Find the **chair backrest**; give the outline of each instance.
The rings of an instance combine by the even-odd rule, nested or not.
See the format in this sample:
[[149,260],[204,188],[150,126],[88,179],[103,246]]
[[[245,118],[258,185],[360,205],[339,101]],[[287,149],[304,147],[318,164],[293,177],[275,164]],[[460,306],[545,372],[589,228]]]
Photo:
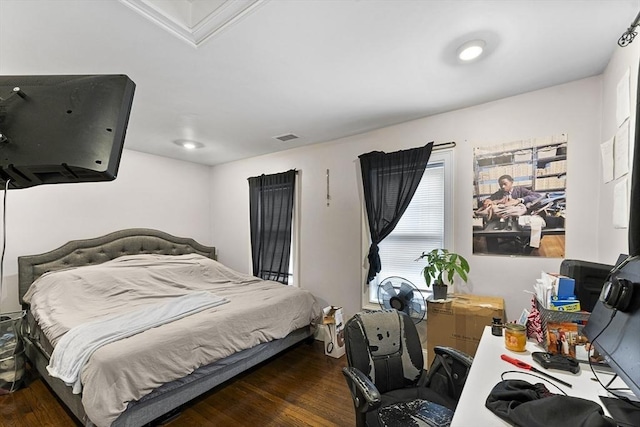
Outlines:
[[415,385],[422,374],[424,360],[420,340],[415,326],[411,318],[404,313],[393,310],[377,311],[358,313],[345,324],[345,341],[347,360],[349,365],[357,368],[370,378],[376,386],[380,393]]

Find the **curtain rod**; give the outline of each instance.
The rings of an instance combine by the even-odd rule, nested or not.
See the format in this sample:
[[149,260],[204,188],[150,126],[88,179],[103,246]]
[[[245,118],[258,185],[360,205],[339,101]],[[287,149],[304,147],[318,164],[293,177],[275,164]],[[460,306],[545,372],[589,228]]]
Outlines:
[[290,171],[292,171],[296,174],[294,175],[298,175],[299,171],[300,170],[294,169],[290,169],[284,172],[281,172],[269,174],[263,174],[256,176],[252,177],[248,177],[247,180],[254,178],[258,178],[263,177],[274,175],[284,174]]
[[434,144],[432,151],[433,150],[440,150],[449,148],[453,148],[456,146],[456,142],[454,141],[449,141],[449,142]]

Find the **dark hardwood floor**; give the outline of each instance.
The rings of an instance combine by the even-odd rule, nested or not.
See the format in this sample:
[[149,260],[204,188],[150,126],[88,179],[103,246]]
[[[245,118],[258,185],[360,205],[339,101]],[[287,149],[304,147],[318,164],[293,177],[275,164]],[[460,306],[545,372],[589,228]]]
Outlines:
[[[350,393],[341,372],[342,367],[346,365],[346,357],[335,359],[324,355],[322,342],[316,341],[312,344],[302,343],[220,386],[184,406],[174,418],[155,424],[168,427],[217,426],[349,426],[356,424]],[[28,386],[10,394],[0,396],[0,427],[15,427],[72,426],[80,424],[55,397],[41,379],[37,377],[28,381]]]

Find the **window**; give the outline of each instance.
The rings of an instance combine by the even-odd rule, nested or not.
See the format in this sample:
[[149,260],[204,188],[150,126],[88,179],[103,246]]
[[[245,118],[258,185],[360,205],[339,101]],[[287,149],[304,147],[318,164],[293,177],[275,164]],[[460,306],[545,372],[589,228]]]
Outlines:
[[[410,204],[394,230],[379,245],[379,252],[382,264],[382,270],[369,285],[368,300],[365,305],[378,305],[377,292],[378,285],[386,278],[392,276],[400,276],[410,281],[421,289],[426,299],[431,293],[431,288],[427,288],[421,272],[424,262],[415,261],[423,251],[428,251],[432,249],[451,246],[453,240],[451,231],[453,223],[452,212],[452,171],[453,165],[452,150],[437,152],[433,152],[426,170]],[[367,230],[365,218],[364,230]]]
[[293,266],[291,262],[293,247],[292,241],[293,227],[293,215],[295,195],[295,169],[283,173],[257,176],[249,178],[251,248],[252,252],[252,271],[254,276],[267,280],[278,281],[286,285],[292,277]]

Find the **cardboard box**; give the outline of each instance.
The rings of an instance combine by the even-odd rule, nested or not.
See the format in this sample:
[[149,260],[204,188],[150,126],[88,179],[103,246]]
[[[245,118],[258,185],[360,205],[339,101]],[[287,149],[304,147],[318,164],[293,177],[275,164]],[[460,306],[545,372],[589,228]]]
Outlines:
[[565,276],[561,275],[557,275],[557,297],[564,298],[574,296],[575,286],[575,279]]
[[429,366],[434,359],[433,347],[437,345],[453,347],[470,355],[474,356],[485,327],[491,325],[494,317],[500,318],[505,322],[504,311],[504,298],[462,294],[455,294],[450,298],[441,302],[433,301],[427,301],[427,341],[428,359],[425,366]]
[[325,328],[324,333],[324,347],[326,355],[336,358],[340,358],[345,354],[344,331],[343,312],[342,307],[329,306],[323,309],[323,324]]
[[580,302],[576,300],[572,299],[552,299],[550,303],[549,309],[556,311],[577,312],[581,311]]
[[554,290],[553,295],[563,299],[574,296],[575,288],[575,279],[562,275],[554,273],[545,273],[549,279],[552,285]]

